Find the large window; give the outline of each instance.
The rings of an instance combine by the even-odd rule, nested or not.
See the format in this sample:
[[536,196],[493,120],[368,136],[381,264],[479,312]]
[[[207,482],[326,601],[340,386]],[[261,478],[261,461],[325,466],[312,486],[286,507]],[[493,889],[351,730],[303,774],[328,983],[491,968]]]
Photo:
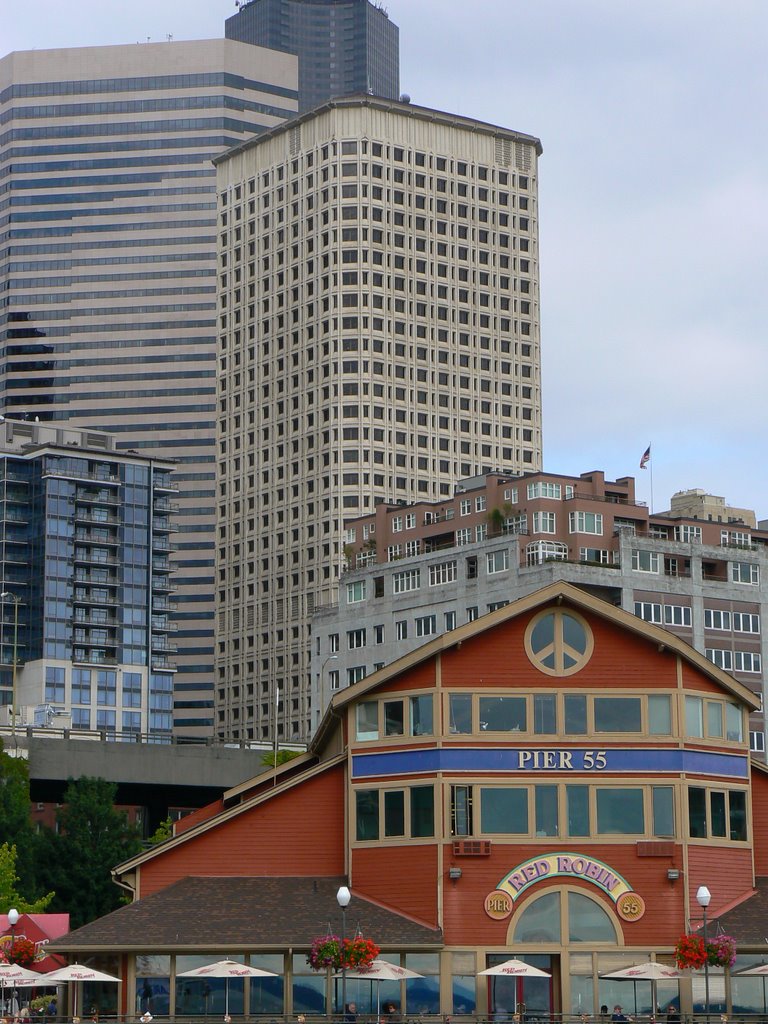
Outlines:
[[528,818],[528,787],[498,787],[488,788],[480,787],[481,816],[481,830],[483,834],[516,834],[527,835],[529,831]]
[[495,551],[487,554],[487,572],[489,575],[506,571],[509,567],[509,557],[507,549]]
[[445,584],[456,581],[457,567],[457,562],[454,560],[449,562],[434,563],[429,566],[429,586],[436,586]]
[[742,742],[744,738],[743,721],[743,713],[741,707],[735,703],[707,699],[693,695],[685,695],[685,730],[688,737],[722,739],[724,734],[723,730],[725,721],[725,738],[732,742]]
[[[627,787],[617,786],[539,782],[512,786],[479,784],[475,785],[463,784],[451,786],[450,826],[452,835],[471,836],[515,835],[536,839],[560,837],[574,839],[623,836],[667,838],[675,834],[675,797],[673,786],[638,785]],[[479,814],[472,813],[479,806]]]
[[660,571],[660,557],[657,552],[641,550],[636,549],[632,551],[632,568],[634,571],[658,574]]
[[526,697],[488,696],[480,696],[479,701],[480,729],[492,732],[522,732],[527,731],[527,701]]
[[616,928],[610,915],[600,903],[587,894],[563,889],[546,893],[531,900],[526,906],[515,923],[513,944],[528,944],[551,943],[564,946],[574,943],[607,943],[615,945],[617,940]]
[[731,582],[758,586],[760,581],[759,576],[759,565],[754,563],[742,562],[733,562],[731,565]]
[[358,842],[374,841],[383,838],[428,838],[434,836],[434,789],[432,785],[406,787],[402,789],[360,789],[355,791],[356,826],[355,833]]
[[398,594],[420,589],[420,569],[412,569],[394,573],[393,578],[393,593]]
[[554,512],[533,512],[533,533],[555,534],[556,530],[556,516]]
[[594,697],[594,726],[596,732],[610,732],[614,733],[637,732],[642,731],[642,713],[640,697]]
[[597,818],[597,830],[599,834],[610,835],[627,835],[632,834],[643,835],[645,831],[643,793],[641,788],[607,788],[597,789],[596,796]]
[[746,792],[742,790],[729,790],[709,789],[691,786],[688,791],[689,835],[693,838],[729,839],[733,841],[747,841]]
[[601,513],[597,513],[582,511],[577,511],[573,512],[569,512],[569,533],[583,533],[595,535],[603,535],[603,517]]

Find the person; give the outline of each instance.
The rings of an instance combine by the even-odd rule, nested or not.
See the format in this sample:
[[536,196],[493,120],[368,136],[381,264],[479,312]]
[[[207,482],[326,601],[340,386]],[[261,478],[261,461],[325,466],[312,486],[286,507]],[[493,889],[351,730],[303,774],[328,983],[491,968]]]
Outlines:
[[609,1012],[607,1004],[602,1004],[600,1008],[600,1017],[604,1020],[608,1018],[608,1014]]
[[671,1004],[668,1009],[666,1020],[667,1020],[667,1024],[680,1024],[681,1018],[679,1008],[675,1004]]
[[613,1013],[611,1018],[612,1022],[625,1022],[629,1020],[629,1019],[623,1012],[621,1004],[616,1004],[614,1007]]
[[356,1024],[357,1019],[356,1004],[353,1002],[349,1002],[345,1008],[344,1021],[347,1024]]
[[48,1004],[46,1012],[48,1016],[56,1016],[57,1010],[56,1000],[53,996]]

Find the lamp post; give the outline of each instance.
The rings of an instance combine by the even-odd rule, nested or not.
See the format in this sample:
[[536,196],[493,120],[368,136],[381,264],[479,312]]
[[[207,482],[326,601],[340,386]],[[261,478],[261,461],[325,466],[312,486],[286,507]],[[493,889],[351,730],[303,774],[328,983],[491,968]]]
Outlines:
[[12,677],[11,716],[12,736],[14,750],[17,751],[16,732],[16,685],[17,663],[18,635],[18,620],[19,606],[21,599],[19,596],[8,591],[5,591],[0,594],[0,599],[4,602],[11,600],[14,605],[14,626],[12,656]]
[[15,928],[19,920],[20,916],[19,912],[15,908],[11,908],[8,912],[7,917],[11,932],[11,939],[10,956],[11,962],[13,957],[15,942]]
[[342,1021],[346,1014],[347,1007],[346,990],[346,961],[344,953],[346,922],[346,909],[351,900],[351,892],[347,886],[341,886],[338,890],[336,895],[337,901],[341,909],[342,922],[340,948],[341,960],[342,988]]
[[[703,921],[703,940],[706,950],[708,936],[707,935],[707,909],[711,901],[711,894],[709,890],[706,886],[700,885],[696,893],[696,900],[702,909]],[[705,979],[705,1008],[706,1020],[709,1020],[710,999],[709,978],[709,966],[708,959],[705,959],[704,967]]]

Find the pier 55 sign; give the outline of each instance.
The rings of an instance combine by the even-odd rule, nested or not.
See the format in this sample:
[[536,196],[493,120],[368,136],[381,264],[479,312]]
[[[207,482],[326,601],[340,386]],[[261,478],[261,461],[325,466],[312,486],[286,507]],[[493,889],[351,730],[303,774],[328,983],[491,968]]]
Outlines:
[[518,865],[499,882],[496,890],[486,897],[486,913],[495,918],[505,917],[512,910],[515,899],[532,885],[556,877],[577,878],[595,885],[610,897],[617,906],[617,911],[624,920],[633,921],[642,917],[645,909],[644,901],[632,888],[625,878],[600,860],[577,853],[559,852],[530,859]]

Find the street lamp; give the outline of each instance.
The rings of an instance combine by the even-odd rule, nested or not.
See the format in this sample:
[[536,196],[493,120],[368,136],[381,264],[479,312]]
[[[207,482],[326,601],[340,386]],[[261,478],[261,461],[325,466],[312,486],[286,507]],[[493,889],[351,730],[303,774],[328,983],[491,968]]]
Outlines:
[[351,900],[351,892],[347,886],[341,886],[338,890],[336,895],[337,901],[341,909],[342,918],[341,939],[340,945],[341,961],[342,987],[342,1020],[344,1019],[347,1010],[346,987],[346,961],[344,948],[345,942],[346,920],[346,910]]
[[15,928],[19,920],[20,916],[19,912],[15,908],[11,908],[8,912],[7,917],[11,932],[11,939],[10,958],[12,962],[15,942]]
[[8,591],[5,591],[0,594],[0,598],[4,603],[8,600],[13,601],[14,607],[14,629],[13,638],[12,671],[11,719],[12,733],[12,738],[15,752],[17,750],[16,733],[16,686],[17,664],[18,636],[18,620],[19,606],[21,599],[19,596]]
[[[707,909],[711,901],[711,894],[709,890],[706,886],[700,885],[696,893],[696,900],[702,909],[703,921],[703,940],[706,951],[707,939]],[[705,976],[705,1008],[706,1020],[709,1020],[710,999],[709,978],[709,967],[708,958],[705,958],[704,968]]]

